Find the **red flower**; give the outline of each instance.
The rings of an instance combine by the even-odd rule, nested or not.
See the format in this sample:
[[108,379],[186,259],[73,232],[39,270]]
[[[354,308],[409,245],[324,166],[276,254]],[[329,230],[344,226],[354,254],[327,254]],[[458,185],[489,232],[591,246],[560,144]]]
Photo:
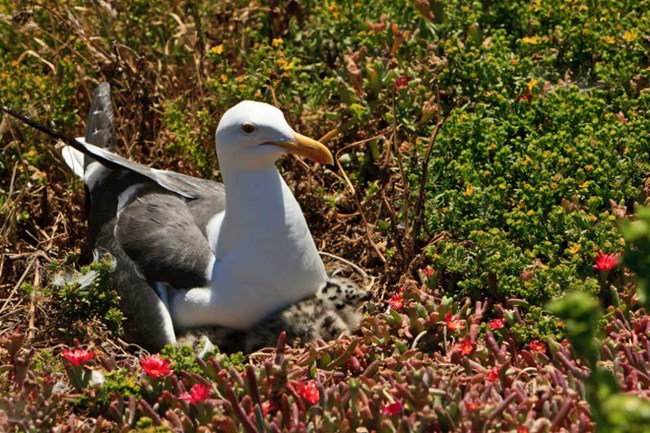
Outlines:
[[[263,415],[265,416],[272,412],[275,412],[279,409],[273,401],[266,401],[262,403],[261,407]],[[249,410],[248,414],[249,416],[253,414],[254,412],[254,406],[252,406]]]
[[529,92],[526,93],[526,94],[518,96],[518,100],[524,100],[530,103],[530,102],[532,99],[533,95]]
[[185,392],[179,395],[179,399],[186,401],[192,404],[196,404],[202,402],[210,397],[210,388],[207,386],[199,383],[192,386],[189,392]]
[[405,87],[407,87],[410,80],[410,77],[409,77],[405,75],[401,76],[395,80],[395,85],[397,89],[407,88]]
[[320,398],[319,392],[315,385],[313,381],[308,382],[295,382],[294,386],[296,390],[307,402],[311,404],[315,404],[319,402]]
[[542,342],[538,340],[534,340],[528,343],[528,347],[532,352],[541,353],[546,353],[546,345]]
[[446,324],[448,329],[451,331],[455,331],[464,329],[465,325],[466,324],[462,321],[458,320],[457,316],[453,315],[449,312],[447,312],[444,320]]
[[152,378],[156,379],[157,378],[168,375],[172,373],[170,366],[171,362],[167,359],[163,358],[158,355],[154,355],[140,360],[140,365],[146,374]]
[[403,409],[403,405],[401,402],[397,401],[386,405],[382,407],[381,412],[383,414],[391,416],[396,416],[400,414]]
[[477,399],[475,399],[471,401],[465,401],[464,403],[466,408],[469,412],[473,412],[477,410],[478,409],[480,409],[486,404]]
[[76,349],[72,350],[68,349],[64,349],[62,352],[63,357],[69,361],[72,365],[79,367],[87,361],[94,357],[94,352],[82,349]]
[[474,343],[470,337],[466,336],[458,345],[460,349],[462,355],[468,355],[474,352],[475,347]]
[[618,259],[622,253],[618,253],[604,254],[599,251],[597,256],[595,260],[595,266],[598,270],[603,271],[609,271],[615,268],[618,264]]
[[421,271],[424,277],[428,277],[427,278],[432,276],[434,271],[433,270],[429,268],[424,268],[426,269],[422,269]]
[[504,323],[503,319],[499,318],[496,318],[487,324],[490,329],[492,330],[496,330],[501,329],[504,327]]
[[492,382],[495,382],[499,380],[498,373],[498,368],[496,367],[494,367],[488,371],[485,376],[485,379]]
[[527,427],[519,425],[516,430],[517,433],[529,433],[529,429]]
[[404,303],[404,299],[402,298],[401,294],[395,294],[389,301],[390,306],[395,310],[399,310],[403,307]]

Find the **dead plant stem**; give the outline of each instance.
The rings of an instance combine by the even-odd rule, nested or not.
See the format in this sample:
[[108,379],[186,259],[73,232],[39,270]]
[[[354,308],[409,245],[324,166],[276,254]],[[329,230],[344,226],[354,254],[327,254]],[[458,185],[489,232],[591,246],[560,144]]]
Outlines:
[[381,252],[373,240],[370,231],[370,225],[358,197],[356,190],[353,185],[339,160],[339,157],[341,153],[349,148],[375,140],[382,137],[384,135],[382,134],[366,139],[354,142],[345,146],[337,151],[335,161],[353,195],[353,198],[363,221],[366,238],[383,264],[388,263],[385,257]]

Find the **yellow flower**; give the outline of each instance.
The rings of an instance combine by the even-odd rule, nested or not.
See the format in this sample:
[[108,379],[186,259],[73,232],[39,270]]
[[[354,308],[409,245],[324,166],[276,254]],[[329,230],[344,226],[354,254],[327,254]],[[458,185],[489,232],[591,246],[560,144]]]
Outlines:
[[534,45],[539,43],[540,39],[536,34],[535,36],[529,37],[525,37],[521,39],[522,42],[527,44],[531,44]]
[[609,44],[614,44],[615,42],[615,38],[611,36],[603,36],[602,39],[605,42]]
[[635,28],[634,30],[630,30],[626,31],[623,35],[623,39],[627,42],[630,43],[637,39],[638,33],[638,32]]
[[590,181],[586,180],[588,181],[584,181],[580,186],[581,189],[584,189],[589,187],[590,183]]
[[272,41],[272,46],[275,47],[281,46],[283,43],[283,39],[281,38],[274,38]]
[[223,44],[219,44],[211,48],[210,51],[213,54],[220,55],[223,53],[224,49]]
[[581,251],[581,246],[578,244],[574,244],[568,248],[567,251],[571,254],[575,254]]
[[463,193],[464,196],[472,196],[475,188],[473,186],[469,185]]
[[228,81],[228,76],[226,74],[222,74],[221,73],[220,78],[224,83]]
[[534,78],[533,78],[527,83],[528,91],[532,93],[533,88],[537,85],[538,81]]

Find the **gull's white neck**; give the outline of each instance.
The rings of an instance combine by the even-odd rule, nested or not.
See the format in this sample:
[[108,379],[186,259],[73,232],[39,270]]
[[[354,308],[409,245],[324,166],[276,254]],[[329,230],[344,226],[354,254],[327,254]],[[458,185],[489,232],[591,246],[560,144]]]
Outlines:
[[[222,171],[226,195],[226,211],[217,234],[208,234],[215,244],[211,246],[217,258],[212,272],[210,304],[215,314],[218,309],[219,317],[213,317],[219,324],[240,328],[252,326],[256,321],[281,308],[315,293],[326,282],[326,272],[299,205],[275,166],[261,169],[238,169]],[[228,311],[238,311],[237,317],[228,317]]]

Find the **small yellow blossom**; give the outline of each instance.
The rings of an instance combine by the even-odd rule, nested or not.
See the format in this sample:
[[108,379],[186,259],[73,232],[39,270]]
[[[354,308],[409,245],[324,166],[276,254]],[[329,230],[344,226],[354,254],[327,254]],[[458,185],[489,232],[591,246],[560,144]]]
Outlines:
[[603,36],[602,39],[605,43],[612,44],[616,43],[615,42],[615,38],[611,36]]
[[588,217],[589,221],[592,222],[596,222],[598,219],[595,215],[591,214],[589,214]]
[[575,254],[581,251],[581,246],[578,244],[574,244],[568,248],[567,251],[571,254]]
[[525,37],[521,39],[522,42],[528,44],[534,45],[539,43],[540,39],[539,36],[535,35],[536,36],[529,37]]
[[590,183],[590,181],[586,180],[588,181],[584,181],[580,186],[581,189],[584,189],[589,187]]
[[220,78],[224,83],[228,81],[228,76],[226,74],[222,74],[221,73]]
[[472,196],[474,192],[474,186],[469,185],[463,193],[464,196]]
[[531,216],[534,215],[535,211],[534,213],[534,210],[530,209],[532,210],[527,211],[526,214],[527,216]]
[[532,93],[532,91],[538,83],[538,82],[539,81],[534,78],[532,78],[527,84],[528,91]]
[[638,36],[638,32],[635,28],[634,30],[630,30],[626,31],[623,35],[623,39],[627,42],[630,43],[636,40]]
[[223,53],[224,49],[223,44],[219,44],[211,48],[210,51],[213,54],[220,55]]
[[272,41],[272,46],[274,47],[278,47],[282,45],[283,43],[283,39],[281,38],[274,38]]

